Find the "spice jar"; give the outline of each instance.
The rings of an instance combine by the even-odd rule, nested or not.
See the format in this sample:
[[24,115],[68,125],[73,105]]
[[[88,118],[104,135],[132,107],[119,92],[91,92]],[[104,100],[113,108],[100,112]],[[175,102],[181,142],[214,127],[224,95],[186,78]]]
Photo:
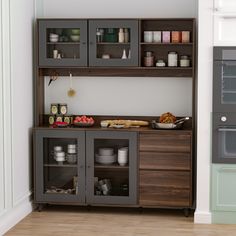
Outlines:
[[73,117],[70,115],[65,115],[63,119],[63,121],[69,123],[67,124],[72,124],[73,120]]
[[59,108],[60,114],[65,115],[67,112],[67,104],[59,104]]
[[53,125],[55,121],[55,116],[54,115],[50,115],[48,118],[48,123],[51,125]]
[[50,110],[51,114],[55,115],[58,114],[58,104],[54,103],[50,105],[52,106],[51,107]]
[[165,43],[170,43],[170,31],[162,31],[162,42]]
[[144,58],[144,66],[146,67],[150,67],[154,66],[154,59],[153,52],[149,51],[147,51]]
[[177,67],[178,63],[178,54],[175,52],[169,52],[168,55],[168,67]]
[[167,64],[163,61],[165,60],[157,60],[156,65],[158,67],[165,67],[166,65]]
[[180,67],[189,67],[190,65],[190,60],[188,56],[181,56],[180,59]]
[[144,31],[144,42],[149,43],[151,43],[153,40],[153,32],[151,31]]
[[63,116],[61,115],[57,115],[56,118],[56,122],[63,122]]

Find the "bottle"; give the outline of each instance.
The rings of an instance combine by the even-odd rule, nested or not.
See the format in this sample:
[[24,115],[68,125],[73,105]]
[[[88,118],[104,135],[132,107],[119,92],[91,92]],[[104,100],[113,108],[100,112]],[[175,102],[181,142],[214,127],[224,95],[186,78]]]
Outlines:
[[178,54],[175,52],[169,52],[168,55],[168,67],[177,67],[178,63]]
[[129,48],[128,59],[131,59],[131,50]]
[[128,43],[129,41],[129,33],[128,28],[125,28],[124,31],[124,43]]
[[123,54],[121,58],[122,59],[127,59],[126,50],[124,48],[123,53]]
[[124,32],[122,27],[121,29],[120,27],[118,37],[118,42],[120,43],[124,43],[124,38],[125,40],[124,36]]
[[97,43],[100,43],[101,41],[101,34],[100,29],[97,29],[96,33],[96,37]]

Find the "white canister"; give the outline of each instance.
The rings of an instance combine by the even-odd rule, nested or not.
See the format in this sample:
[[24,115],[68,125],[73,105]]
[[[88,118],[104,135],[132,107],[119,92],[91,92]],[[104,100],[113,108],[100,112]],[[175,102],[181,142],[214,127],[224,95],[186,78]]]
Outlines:
[[178,54],[175,52],[169,52],[168,55],[168,67],[177,67],[178,65]]
[[68,148],[67,151],[67,153],[72,154],[76,154],[77,152],[75,148]]
[[128,163],[128,148],[121,148],[119,149],[118,150],[118,161],[119,165],[124,166]]
[[161,43],[161,38],[162,32],[160,31],[153,31],[153,42],[160,43]]
[[56,153],[55,154],[55,158],[57,162],[61,162],[65,161],[65,152],[58,152]]
[[189,67],[190,65],[190,60],[188,56],[181,56],[180,59],[180,67]]
[[144,42],[149,43],[153,42],[153,31],[144,31]]
[[54,49],[56,50],[53,50],[53,58],[56,59],[58,58],[58,50]]

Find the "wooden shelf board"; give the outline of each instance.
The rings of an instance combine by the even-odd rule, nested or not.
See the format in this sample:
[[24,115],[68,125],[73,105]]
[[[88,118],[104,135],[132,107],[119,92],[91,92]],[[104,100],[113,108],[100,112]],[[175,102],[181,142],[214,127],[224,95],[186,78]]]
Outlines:
[[142,42],[139,44],[144,45],[151,45],[166,46],[190,46],[194,44],[192,43],[154,43],[156,42],[150,43]]
[[129,169],[129,168],[128,164],[127,166],[121,166],[117,164],[108,165],[96,164],[94,165],[95,169]]
[[44,164],[44,167],[52,167],[67,168],[75,168],[78,166],[75,164],[61,164],[63,165],[55,164]]

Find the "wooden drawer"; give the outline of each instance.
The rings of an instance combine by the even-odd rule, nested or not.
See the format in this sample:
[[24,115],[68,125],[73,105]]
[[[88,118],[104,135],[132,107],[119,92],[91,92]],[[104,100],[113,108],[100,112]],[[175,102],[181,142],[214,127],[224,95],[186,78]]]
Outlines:
[[191,154],[189,153],[169,153],[149,152],[142,152],[144,151],[140,152],[140,163],[139,167],[140,169],[159,170],[191,170]]
[[190,191],[186,189],[177,189],[165,187],[161,187],[153,186],[152,187],[148,186],[141,186],[140,190],[140,194],[139,205],[142,206],[152,206],[173,207],[191,207],[190,196]]
[[139,204],[142,205],[170,206],[190,206],[191,192],[191,181],[190,172],[186,171],[150,171],[140,170],[140,198]]
[[140,136],[140,143],[139,148],[140,146],[140,151],[147,151],[166,152],[191,152],[191,135],[189,134],[182,134],[172,133],[174,134],[168,133],[166,134],[162,132],[162,133],[158,134],[148,133],[141,133]]

